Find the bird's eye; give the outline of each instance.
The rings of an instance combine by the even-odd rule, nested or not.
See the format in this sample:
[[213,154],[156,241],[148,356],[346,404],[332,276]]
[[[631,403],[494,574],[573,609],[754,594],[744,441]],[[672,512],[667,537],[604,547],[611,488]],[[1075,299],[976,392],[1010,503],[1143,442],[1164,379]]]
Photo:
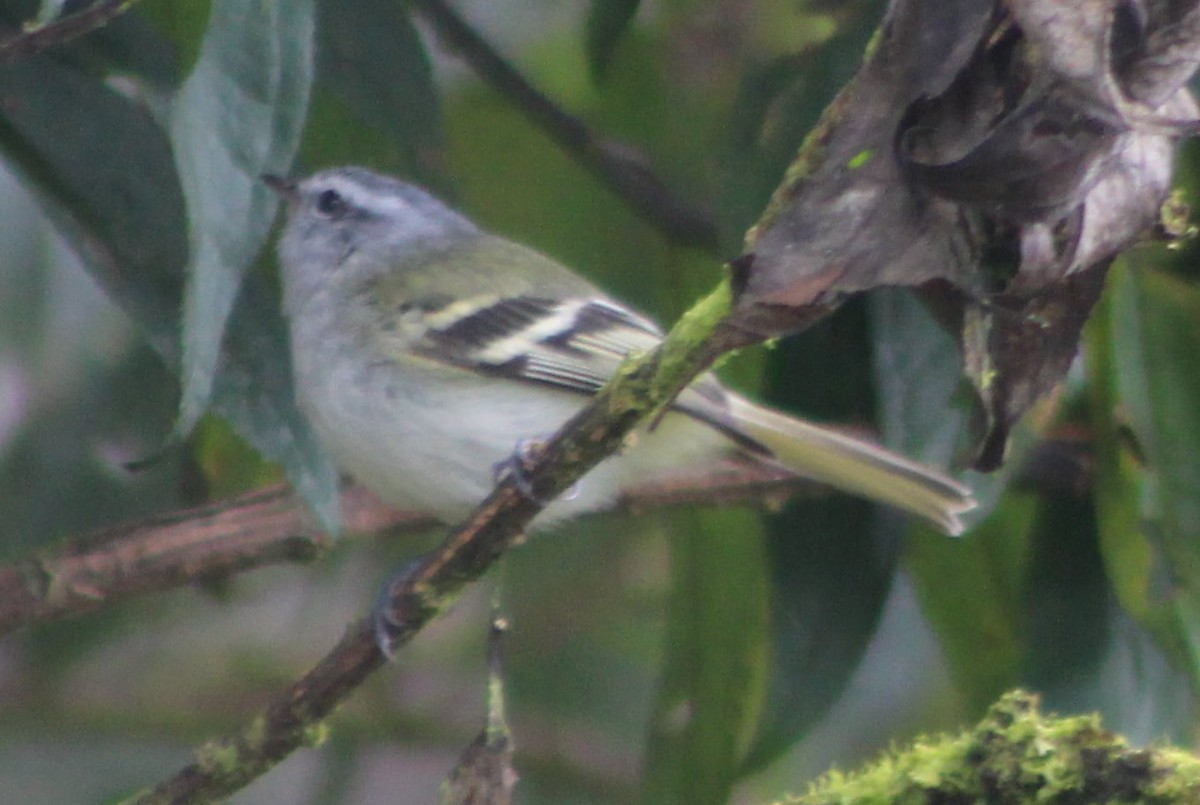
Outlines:
[[330,189],[326,189],[317,196],[316,203],[316,208],[317,212],[326,217],[333,218],[341,217],[348,209],[348,205],[342,196],[334,190]]

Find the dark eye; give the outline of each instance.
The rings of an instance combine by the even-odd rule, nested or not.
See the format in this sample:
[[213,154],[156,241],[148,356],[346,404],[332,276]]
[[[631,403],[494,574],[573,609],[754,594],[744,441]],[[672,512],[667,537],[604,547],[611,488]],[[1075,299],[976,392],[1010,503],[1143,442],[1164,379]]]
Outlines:
[[340,217],[347,211],[348,207],[347,203],[339,193],[331,189],[326,189],[317,196],[316,203],[316,211],[325,217],[334,218]]

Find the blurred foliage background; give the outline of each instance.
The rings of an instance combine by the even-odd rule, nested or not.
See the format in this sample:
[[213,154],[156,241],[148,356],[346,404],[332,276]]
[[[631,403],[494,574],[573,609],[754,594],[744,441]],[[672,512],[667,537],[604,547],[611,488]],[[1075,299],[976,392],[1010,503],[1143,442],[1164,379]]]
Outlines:
[[[184,278],[212,242],[220,256],[258,248],[274,213],[255,176],[356,162],[428,183],[488,227],[549,253],[668,323],[718,280],[812,123],[855,69],[884,9],[882,0],[475,1],[455,5],[492,45],[564,109],[641,152],[664,182],[717,221],[719,249],[670,242],[561,151],[509,101],[445,50],[409,6],[390,0],[296,2],[285,12],[251,0],[146,1],[77,43],[0,66],[0,455],[0,560],[13,562],[72,535],[291,477],[328,519],[333,480],[291,409],[271,253],[214,274],[213,284]],[[825,494],[767,510],[710,507],[595,516],[526,543],[352,699],[321,749],[301,752],[234,798],[237,803],[427,802],[484,719],[486,616],[495,585],[513,625],[505,645],[505,673],[523,802],[754,802],[796,789],[833,764],[846,769],[896,740],[973,721],[1000,692],[1020,684],[1044,693],[1048,710],[1096,711],[1134,741],[1192,742],[1200,680],[1200,372],[1200,301],[1194,244],[1140,247],[1119,262],[1086,338],[1086,352],[1059,395],[1037,408],[1001,478],[971,477],[986,504],[978,525],[954,541],[854,500]],[[279,567],[128,602],[82,618],[27,629],[0,639],[0,802],[101,803],[174,772],[197,742],[228,731],[327,650],[401,560],[433,545],[433,534],[350,539],[314,566]],[[953,344],[908,293],[881,293],[854,302],[801,336],[733,359],[722,371],[733,385],[813,418],[876,430],[886,442],[929,460],[962,462],[969,447],[967,408]],[[3,0],[0,15],[10,32],[39,13],[37,3]],[[1197,156],[1184,150],[1178,184],[1193,196]],[[155,455],[169,446],[147,471],[128,473],[125,462]]]

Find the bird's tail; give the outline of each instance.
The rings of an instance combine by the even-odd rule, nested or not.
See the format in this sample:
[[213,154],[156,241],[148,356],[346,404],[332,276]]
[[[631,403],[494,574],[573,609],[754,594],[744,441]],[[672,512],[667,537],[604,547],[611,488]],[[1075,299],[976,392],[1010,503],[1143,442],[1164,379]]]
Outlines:
[[764,408],[734,394],[729,394],[728,405],[734,420],[744,433],[770,450],[781,465],[800,475],[879,502],[891,505],[926,519],[948,534],[957,536],[965,528],[960,516],[976,506],[971,490],[962,483],[874,444]]

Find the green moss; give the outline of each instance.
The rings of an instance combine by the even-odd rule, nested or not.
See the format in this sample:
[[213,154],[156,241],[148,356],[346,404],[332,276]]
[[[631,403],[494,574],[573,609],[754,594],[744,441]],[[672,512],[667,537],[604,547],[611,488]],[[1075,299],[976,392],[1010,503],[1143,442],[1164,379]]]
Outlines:
[[304,730],[303,741],[305,745],[312,747],[318,747],[326,743],[330,735],[330,730],[326,721],[321,721],[304,726]]
[[1198,228],[1191,220],[1191,211],[1184,192],[1177,188],[1171,192],[1160,208],[1159,222],[1162,229],[1168,238],[1176,241],[1195,237]]
[[854,170],[861,168],[871,161],[875,155],[874,151],[870,149],[864,149],[858,153],[848,161],[847,166],[849,169]]
[[746,235],[746,251],[752,251],[759,234],[770,226],[781,212],[787,208],[789,202],[798,193],[799,187],[807,181],[824,162],[826,155],[825,146],[837,125],[841,120],[846,101],[844,92],[833,101],[800,146],[796,157],[789,166],[783,179],[758,220]]
[[864,805],[891,803],[962,802],[1024,802],[1075,803],[1098,802],[1185,803],[1200,801],[1200,760],[1177,748],[1131,749],[1123,738],[1104,730],[1096,714],[1064,718],[1045,717],[1039,712],[1035,695],[1016,690],[1003,696],[972,731],[957,735],[917,739],[910,748],[890,751],[869,767],[850,775],[831,770],[803,795],[783,801],[797,805],[817,805],[821,803],[853,803]]
[[[215,741],[204,745],[196,752],[196,762],[198,767],[207,774],[229,775],[238,767],[240,753],[237,746],[223,741]],[[261,721],[261,717],[255,721]]]
[[701,353],[701,347],[730,312],[733,302],[731,283],[726,277],[709,295],[692,306],[677,322],[666,339],[654,380],[654,402],[659,406],[669,403],[680,386],[692,380],[695,373],[695,364]]
[[250,747],[256,748],[262,745],[269,732],[267,721],[265,716],[260,714],[245,728],[242,735],[244,743]]

